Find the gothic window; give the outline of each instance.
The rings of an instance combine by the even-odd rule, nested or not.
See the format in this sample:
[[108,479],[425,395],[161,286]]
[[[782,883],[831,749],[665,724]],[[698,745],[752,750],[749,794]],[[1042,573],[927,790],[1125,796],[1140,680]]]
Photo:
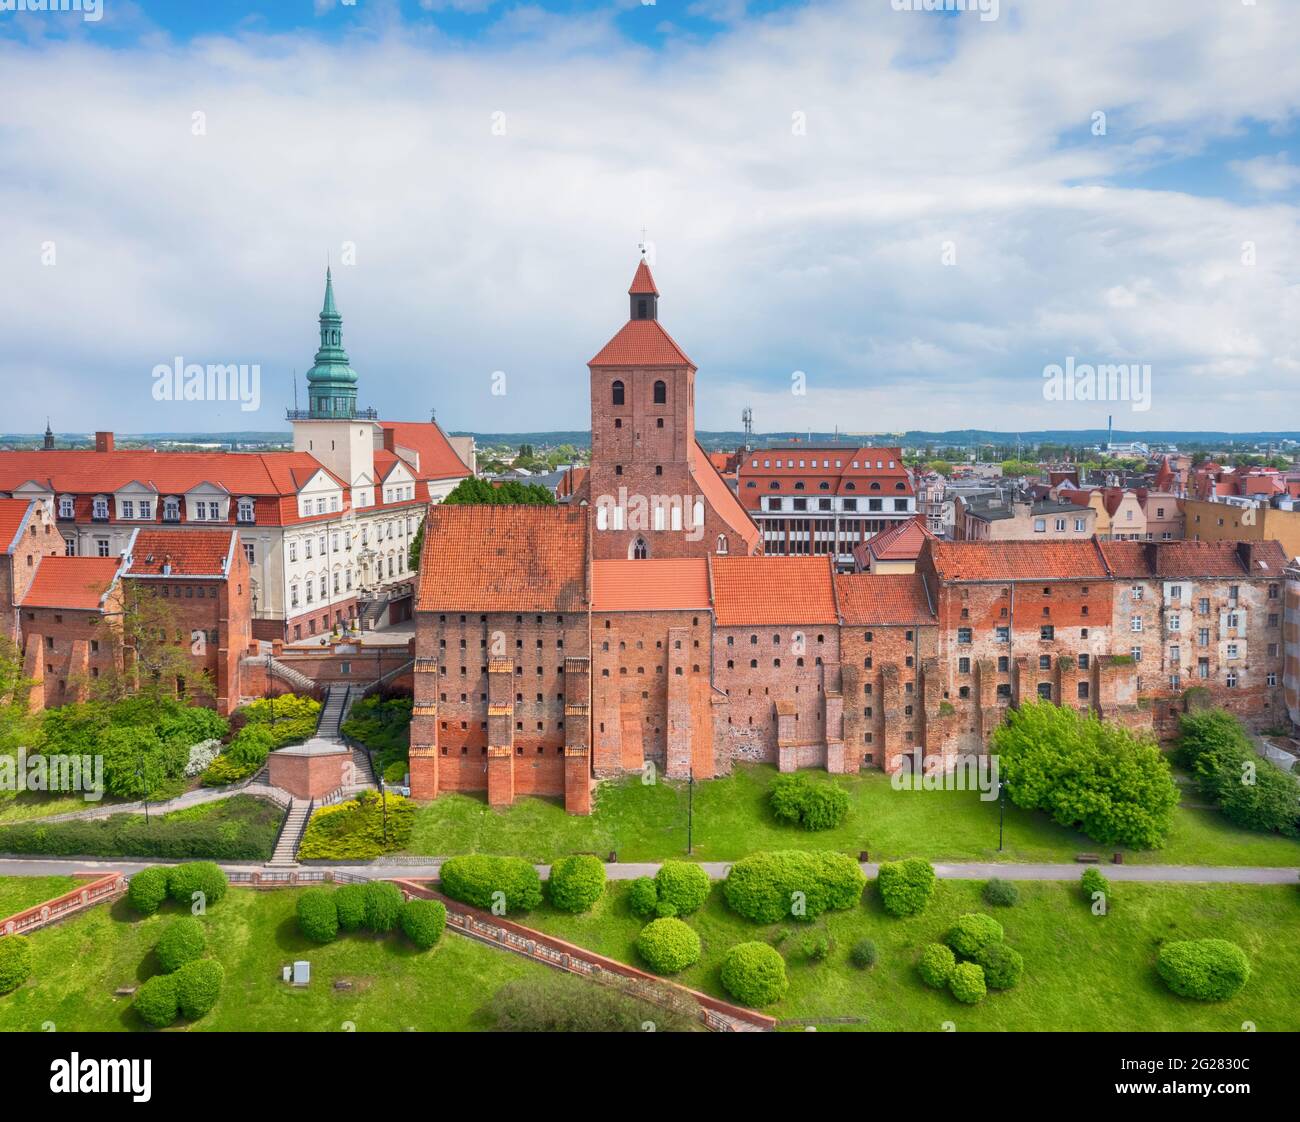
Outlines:
[[630,554],[630,559],[648,559],[648,546],[643,538],[638,537],[632,544]]
[[615,380],[612,384],[612,404],[618,406],[624,405],[625,401],[624,383],[620,380]]
[[717,539],[716,549],[716,553],[720,555],[724,555],[728,553],[728,544],[725,535],[719,535]]
[[653,392],[653,398],[654,404],[666,404],[666,384],[663,380],[658,380],[654,383]]

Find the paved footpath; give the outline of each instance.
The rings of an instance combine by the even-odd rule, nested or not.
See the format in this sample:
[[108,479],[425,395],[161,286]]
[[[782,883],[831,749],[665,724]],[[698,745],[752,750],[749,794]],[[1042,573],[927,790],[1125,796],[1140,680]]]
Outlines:
[[[1174,865],[1092,865],[1076,863],[935,863],[935,873],[941,879],[982,880],[992,877],[1026,881],[1077,881],[1085,868],[1098,868],[1108,879],[1119,882],[1294,884],[1300,876],[1300,868],[1285,867],[1180,866]],[[0,857],[0,876],[40,876],[92,872],[122,871],[130,874],[163,862],[4,857]],[[322,866],[299,866],[303,870],[325,868],[375,878],[436,879],[442,858],[430,858],[427,864],[386,861],[357,864]],[[626,880],[653,875],[660,866],[656,863],[622,863],[605,865],[609,880]],[[701,862],[711,879],[723,879],[730,867],[729,862]],[[252,863],[218,863],[229,871],[263,871],[265,866]],[[875,863],[862,863],[861,868],[870,877],[876,876],[879,866]],[[535,867],[544,878],[549,873],[549,865],[540,864]]]

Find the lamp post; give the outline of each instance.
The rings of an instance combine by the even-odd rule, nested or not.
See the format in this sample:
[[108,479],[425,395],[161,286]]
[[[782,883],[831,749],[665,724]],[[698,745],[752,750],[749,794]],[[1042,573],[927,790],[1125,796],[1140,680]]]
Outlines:
[[999,844],[998,849],[1000,853],[1003,849],[1003,830],[1006,793],[1006,784],[1005,780],[999,780]]
[[383,837],[385,848],[387,844],[387,823],[385,782],[382,773],[377,777],[379,790],[381,798],[381,809],[383,824]]
[[694,784],[693,769],[693,764],[689,770],[688,781],[688,855],[693,855],[693,788]]
[[139,756],[136,775],[141,787],[147,828],[150,824],[147,790],[144,781],[143,756]]

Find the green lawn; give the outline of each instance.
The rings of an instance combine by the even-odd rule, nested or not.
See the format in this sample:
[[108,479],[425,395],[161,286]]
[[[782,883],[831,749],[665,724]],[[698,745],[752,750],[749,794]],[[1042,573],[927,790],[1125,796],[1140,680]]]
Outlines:
[[[1044,814],[1006,806],[1005,851],[998,853],[998,804],[981,800],[977,791],[895,791],[883,773],[841,776],[806,771],[810,780],[837,783],[850,793],[850,816],[839,829],[814,834],[777,823],[767,811],[765,793],[777,771],[769,765],[739,765],[732,776],[694,784],[694,856],[701,860],[733,860],[760,848],[821,848],[853,853],[866,849],[873,860],[917,855],[933,860],[1069,861],[1080,851],[1096,852],[1104,848],[1077,832],[1056,825]],[[558,802],[526,797],[507,810],[491,810],[482,797],[450,794],[419,808],[408,853],[442,856],[471,852],[515,854],[543,862],[571,852],[617,853],[620,861],[648,861],[686,854],[687,798],[686,784],[664,780],[645,786],[638,777],[601,783],[592,816],[568,816]],[[1126,853],[1126,861],[1142,863],[1300,866],[1300,841],[1246,831],[1232,826],[1217,811],[1179,807],[1165,849]]]
[[[297,890],[260,891],[235,888],[203,918],[210,951],[226,968],[225,986],[216,1008],[192,1028],[233,1031],[343,1031],[349,1022],[357,1031],[460,1030],[485,1027],[480,1010],[503,983],[546,967],[447,932],[432,951],[418,952],[398,934],[380,938],[365,934],[344,935],[325,947],[310,944],[298,934],[295,916]],[[138,983],[159,970],[151,951],[165,923],[180,912],[169,905],[157,916],[140,919],[122,900],[31,935],[35,961],[33,979],[14,993],[0,998],[0,1031],[38,1031],[49,1021],[60,1031],[146,1030],[131,1009],[130,999],[114,997],[116,987]],[[298,990],[281,982],[280,969],[298,958],[312,963],[312,983]],[[352,991],[334,991],[334,979],[352,979]]]
[[[1300,926],[1300,889],[1290,886],[1120,884],[1108,916],[1094,917],[1073,883],[1021,883],[1018,906],[994,909],[980,901],[980,882],[939,881],[929,907],[919,916],[901,920],[886,915],[870,887],[861,906],[849,912],[831,913],[814,924],[754,925],[726,909],[719,884],[701,911],[687,919],[704,944],[701,961],[674,979],[725,999],[718,975],[723,952],[734,944],[755,939],[774,943],[786,958],[791,989],[782,1001],[764,1011],[784,1021],[810,1020],[822,1028],[852,1028],[880,1031],[938,1031],[949,1020],[961,1031],[1241,1030],[1242,1022],[1252,1021],[1261,1032],[1300,1030],[1300,944],[1291,936]],[[969,911],[991,912],[1005,927],[1007,940],[1025,956],[1025,977],[1015,990],[991,993],[980,1005],[966,1006],[920,982],[914,963],[923,944],[941,940],[956,916]],[[1252,962],[1252,977],[1240,994],[1226,1003],[1205,1004],[1177,997],[1165,990],[1153,967],[1161,939],[1214,936],[1239,942]],[[569,917],[545,906],[520,921],[642,968],[633,944],[642,924],[626,907],[627,882],[615,882],[590,914]],[[828,931],[834,943],[829,960],[811,964],[800,951],[804,938],[816,926]],[[880,956],[871,971],[861,972],[847,960],[851,947],[860,938],[874,939]]]
[[67,893],[86,879],[69,876],[55,876],[33,877],[0,877],[0,920],[25,909]]
[[10,792],[0,792],[0,823],[14,823],[59,814],[83,811],[126,801],[107,796],[97,802],[89,802],[80,794],[54,794],[43,792],[24,791],[20,793]]

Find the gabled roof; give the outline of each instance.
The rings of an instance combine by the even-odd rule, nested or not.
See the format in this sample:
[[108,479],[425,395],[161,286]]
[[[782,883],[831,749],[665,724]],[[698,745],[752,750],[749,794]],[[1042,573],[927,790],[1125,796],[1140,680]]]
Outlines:
[[1112,575],[1123,578],[1140,578],[1281,577],[1289,559],[1281,544],[1275,541],[1205,541],[1183,540],[1166,542],[1098,542],[1099,548]]
[[716,622],[718,626],[813,624],[833,624],[838,622],[832,579],[831,558],[825,557],[712,555],[709,559]]
[[698,485],[706,501],[729,526],[745,540],[748,550],[752,552],[761,541],[761,532],[730,488],[718,473],[701,446],[697,442],[696,446],[698,453],[691,468],[692,477]]
[[386,434],[390,433],[400,452],[400,448],[410,448],[419,454],[418,470],[412,465],[408,465],[418,480],[461,478],[470,475],[470,471],[453,448],[440,426],[436,423],[379,421],[379,425]]
[[[238,532],[233,530],[142,529],[135,532],[131,546],[129,561],[122,572],[125,577],[193,576],[198,577],[223,577],[227,575],[232,549],[238,545]],[[164,565],[169,566],[169,572],[164,573]]]
[[655,319],[635,319],[628,321],[588,364],[592,367],[604,366],[647,367],[689,367],[694,370],[696,366]]
[[919,515],[894,524],[875,534],[865,542],[855,547],[855,553],[860,549],[879,561],[898,561],[915,560],[919,555],[926,540],[935,540],[936,536],[928,527],[925,516]]
[[0,554],[7,553],[13,548],[26,524],[33,507],[35,500],[23,499],[0,499]]
[[937,575],[941,581],[962,582],[990,581],[999,582],[1083,579],[1103,579],[1108,575],[1095,539],[1084,541],[930,541],[927,546]]
[[121,562],[116,558],[52,556],[42,557],[32,582],[22,602],[22,607],[61,608],[72,610],[98,610],[117,579]]
[[932,622],[934,617],[921,575],[917,573],[902,574],[839,573],[834,577],[835,591],[840,615],[845,625],[874,624],[918,624]]
[[440,504],[428,508],[420,567],[417,607],[423,611],[505,612],[570,612],[586,610],[587,508],[582,506],[480,505]]
[[706,557],[694,558],[629,560],[621,559],[595,560],[592,564],[592,610],[598,612],[677,610],[710,610],[708,567]]

